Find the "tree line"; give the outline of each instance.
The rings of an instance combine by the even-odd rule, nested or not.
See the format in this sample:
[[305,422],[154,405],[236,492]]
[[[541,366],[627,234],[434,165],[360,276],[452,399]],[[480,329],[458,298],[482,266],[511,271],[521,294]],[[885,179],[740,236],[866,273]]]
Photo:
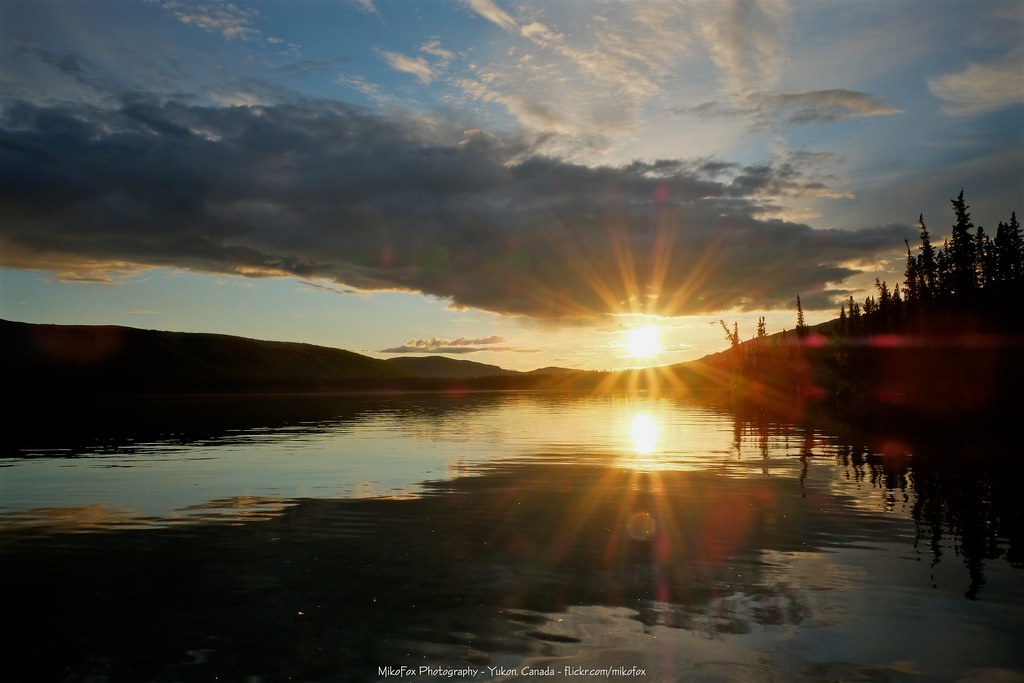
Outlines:
[[922,213],[918,220],[919,243],[915,252],[909,240],[904,240],[907,256],[904,280],[892,286],[876,277],[875,292],[860,301],[852,296],[841,305],[837,319],[814,326],[806,325],[801,298],[796,296],[796,333],[766,334],[764,318],[760,317],[754,338],[741,344],[737,325],[719,321],[731,348],[702,362],[710,384],[728,388],[730,394],[772,403],[801,404],[812,402],[879,407],[895,405],[910,409],[934,408],[954,410],[953,406],[1002,404],[1024,379],[1018,357],[1024,333],[1024,320],[1016,313],[1024,299],[1024,236],[1015,212],[997,226],[993,237],[972,221],[963,191],[951,201],[954,218],[950,235],[936,248]]
[[[936,250],[922,213],[918,220],[919,244],[915,255],[908,240],[904,240],[907,256],[904,280],[890,288],[884,280],[875,279],[876,295],[869,295],[861,304],[851,296],[841,307],[835,332],[842,336],[891,331],[903,331],[907,324],[927,325],[930,320],[945,322],[943,312],[973,309],[980,315],[990,312],[993,304],[1009,303],[1024,283],[1024,234],[1014,211],[1008,221],[998,223],[994,238],[990,238],[982,225],[974,226],[962,189],[956,199],[951,200],[955,220],[949,237]],[[806,334],[798,297],[798,334]]]

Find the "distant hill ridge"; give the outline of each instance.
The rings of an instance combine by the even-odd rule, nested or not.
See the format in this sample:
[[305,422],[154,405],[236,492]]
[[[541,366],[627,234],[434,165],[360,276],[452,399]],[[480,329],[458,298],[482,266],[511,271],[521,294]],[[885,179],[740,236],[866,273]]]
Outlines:
[[466,360],[454,359],[435,355],[430,356],[406,356],[392,358],[382,361],[390,366],[401,369],[406,375],[411,376],[445,378],[463,378],[493,376],[507,376],[524,374],[517,371],[504,369],[498,366]]
[[265,341],[220,334],[155,331],[119,326],[46,325],[0,320],[0,340],[3,349],[0,366],[8,391],[95,393],[209,391],[299,391],[400,386],[416,379],[460,379],[494,376],[523,376],[527,374],[477,362],[439,357],[408,357],[380,360],[345,350],[301,343]]

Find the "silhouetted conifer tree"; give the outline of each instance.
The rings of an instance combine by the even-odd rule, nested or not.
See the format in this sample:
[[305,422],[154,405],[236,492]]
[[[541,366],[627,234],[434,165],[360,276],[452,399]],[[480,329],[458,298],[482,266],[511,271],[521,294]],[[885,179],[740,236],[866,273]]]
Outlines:
[[995,255],[995,266],[994,281],[999,282],[1005,282],[1013,280],[1015,255],[1012,245],[1012,239],[1009,233],[1009,225],[1001,221],[997,225],[995,237],[993,241],[993,247]]
[[855,300],[851,294],[848,303],[849,308],[848,327],[848,335],[855,336],[863,333],[860,306]]
[[867,319],[873,316],[877,311],[877,304],[873,296],[869,296],[865,298],[863,309],[863,313],[865,318],[865,323],[870,323]]
[[880,312],[889,312],[891,305],[891,293],[885,281],[882,281],[876,276],[875,285],[879,295],[878,303]]
[[918,293],[921,299],[927,301],[937,293],[937,278],[938,272],[936,252],[930,241],[930,236],[923,219],[923,214],[919,214],[919,227],[921,244],[919,248],[920,254],[917,260],[918,286]]
[[941,298],[946,296],[952,292],[951,260],[948,254],[948,241],[944,239],[943,246],[936,252],[936,259],[935,263],[936,267],[936,289],[932,298]]
[[977,263],[977,283],[979,287],[984,288],[990,286],[995,279],[996,263],[996,257],[993,245],[983,227],[979,225],[977,228],[975,243]]
[[962,294],[976,289],[977,277],[977,252],[975,240],[971,233],[974,226],[970,219],[969,206],[965,203],[963,189],[957,198],[951,201],[956,218],[946,251],[951,280],[949,288],[952,293]]
[[798,294],[796,299],[797,313],[797,321],[796,330],[798,337],[804,337],[807,333],[807,329],[805,323],[804,314],[802,308],[801,298]]
[[1010,275],[1009,279],[1013,281],[1024,281],[1024,236],[1015,212],[1012,212],[1010,221],[1007,227],[1008,249],[1008,260],[1011,265],[1009,271]]
[[909,241],[905,238],[905,242],[907,253],[907,263],[905,271],[905,282],[904,287],[906,294],[906,299],[907,303],[913,303],[917,301],[919,297],[920,288],[919,279],[918,260],[912,253],[910,248]]

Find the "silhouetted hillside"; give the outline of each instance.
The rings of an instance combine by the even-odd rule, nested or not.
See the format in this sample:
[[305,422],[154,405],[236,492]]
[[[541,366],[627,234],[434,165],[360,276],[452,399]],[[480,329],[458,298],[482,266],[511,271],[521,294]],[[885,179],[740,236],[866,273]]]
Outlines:
[[1024,332],[1020,318],[1010,313],[1024,291],[1016,290],[1014,296],[978,295],[933,302],[926,310],[903,307],[903,318],[883,318],[881,312],[852,322],[842,318],[804,329],[803,334],[771,335],[741,343],[723,351],[665,369],[696,393],[712,394],[735,401],[789,412],[791,417],[809,410],[826,410],[861,419],[948,421],[978,420],[1017,413],[1024,379],[1024,365],[1019,361],[1024,350]]
[[423,357],[413,356],[399,357],[388,359],[384,362],[390,366],[401,369],[402,373],[409,376],[439,378],[456,378],[465,379],[477,377],[498,376],[509,376],[523,374],[516,371],[504,369],[498,366],[465,360],[458,360],[436,355]]
[[9,391],[92,393],[287,390],[324,390],[347,385],[399,379],[408,375],[399,367],[352,352],[306,344],[252,340],[227,335],[154,331],[115,326],[59,326],[0,321],[0,337],[3,347],[1,371]]
[[167,332],[115,326],[79,326],[41,325],[0,320],[0,370],[8,394],[103,394],[213,392],[346,391],[401,389],[448,389],[454,386],[487,389],[535,388],[547,379],[535,373],[522,373],[482,363],[435,356],[379,360],[345,350],[298,343],[263,341],[218,334]]
[[572,369],[555,366],[547,366],[545,367],[535,369],[526,374],[536,375],[559,376],[578,374],[581,371]]

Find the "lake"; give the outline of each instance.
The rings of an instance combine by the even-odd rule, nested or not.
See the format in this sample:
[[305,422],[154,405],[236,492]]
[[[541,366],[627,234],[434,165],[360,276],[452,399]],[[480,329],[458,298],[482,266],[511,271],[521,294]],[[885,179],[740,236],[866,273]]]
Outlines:
[[794,424],[760,413],[738,414],[671,396],[468,393],[410,395],[99,399],[21,405],[9,419],[0,466],[0,579],[7,627],[0,681],[372,681],[376,680],[869,681],[1024,681],[1024,548],[1018,439],[946,429],[925,436]]

